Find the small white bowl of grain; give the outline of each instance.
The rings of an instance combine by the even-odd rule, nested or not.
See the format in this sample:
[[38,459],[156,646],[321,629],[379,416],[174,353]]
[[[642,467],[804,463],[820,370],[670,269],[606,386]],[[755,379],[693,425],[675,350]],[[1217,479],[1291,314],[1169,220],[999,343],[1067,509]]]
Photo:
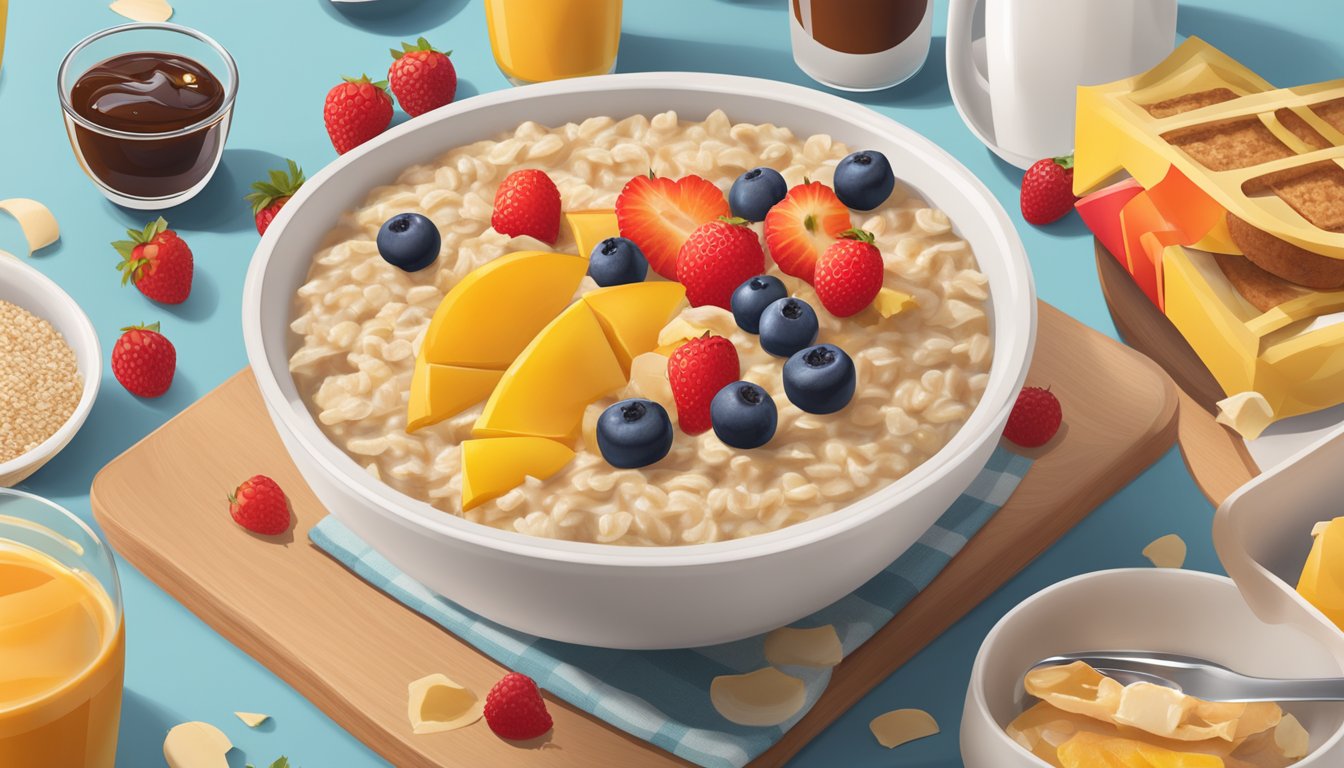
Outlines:
[[0,488],[13,486],[30,476],[67,445],[86,420],[96,398],[101,379],[102,359],[99,341],[90,320],[73,299],[55,283],[36,270],[8,256],[0,255]]

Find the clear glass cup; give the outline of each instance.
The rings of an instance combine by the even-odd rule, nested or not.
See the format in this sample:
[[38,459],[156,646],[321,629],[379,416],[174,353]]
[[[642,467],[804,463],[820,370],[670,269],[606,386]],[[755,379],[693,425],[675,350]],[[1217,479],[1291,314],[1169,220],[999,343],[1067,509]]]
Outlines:
[[620,40],[622,0],[484,0],[489,35],[495,60],[501,71],[515,85],[560,79],[605,74],[614,71]]
[[[188,201],[205,187],[221,161],[237,91],[239,73],[232,57],[217,41],[194,29],[170,23],[137,23],[114,27],[95,33],[76,44],[64,57],[58,73],[58,91],[67,131],[78,162],[106,198],[121,206],[155,211]],[[221,84],[224,96],[215,111],[177,129],[145,133],[102,127],[78,112],[72,101],[72,91],[80,78],[92,68],[121,55],[142,52],[161,53],[190,59],[207,69]]]
[[125,633],[119,581],[111,552],[91,529],[70,512],[36,495],[0,488],[0,766],[48,766],[64,768],[114,768],[124,675]]

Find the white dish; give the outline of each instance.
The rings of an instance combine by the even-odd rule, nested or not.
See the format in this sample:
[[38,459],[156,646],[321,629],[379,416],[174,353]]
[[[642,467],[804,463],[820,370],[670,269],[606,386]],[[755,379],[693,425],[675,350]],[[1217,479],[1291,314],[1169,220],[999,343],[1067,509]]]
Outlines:
[[[243,323],[248,356],[270,414],[299,469],[329,511],[405,572],[437,592],[498,623],[542,637],[619,648],[687,647],[730,641],[774,628],[822,608],[860,586],[908,548],[967,487],[993,451],[1029,365],[1036,325],[1034,287],[1024,250],[1006,215],[981,183],[947,153],[916,133],[863,107],[805,88],[757,79],[692,73],[647,73],[566,80],[481,95],[403,124],[335,161],[306,184],[281,213],[258,245],[244,288]],[[987,391],[963,428],[938,454],[906,477],[841,511],[779,531],[730,542],[682,547],[627,548],[534,538],[473,524],[398,493],[373,478],[327,439],[306,409],[288,371],[290,307],[319,243],[342,213],[359,204],[372,186],[391,181],[406,167],[450,148],[510,129],[527,120],[553,124],[605,114],[615,117],[672,110],[697,121],[719,107],[735,119],[784,124],[799,134],[828,133],[853,146],[879,149],[891,157],[897,173],[935,206],[944,210],[973,249],[989,282],[994,354]]]
[[8,301],[49,322],[64,338],[73,351],[83,383],[81,398],[70,418],[50,437],[31,451],[6,462],[0,462],[0,487],[12,487],[33,474],[64,448],[82,426],[92,408],[99,389],[103,365],[100,343],[89,318],[72,298],[55,283],[37,270],[15,259],[0,255],[0,300]]
[[[1023,710],[1021,679],[1029,665],[1051,655],[1089,650],[1136,649],[1184,654],[1211,659],[1248,674],[1275,677],[1340,676],[1344,666],[1344,652],[1338,644],[1326,646],[1293,627],[1264,624],[1249,610],[1234,582],[1224,577],[1193,571],[1148,568],[1105,571],[1087,574],[1053,585],[1027,599],[1002,618],[984,640],[973,667],[962,720],[961,751],[966,768],[1041,768],[1050,765],[1019,747],[1003,730]],[[1313,752],[1294,768],[1337,766],[1344,756],[1344,705],[1326,703],[1287,706],[1310,732]]]
[[1263,622],[1286,624],[1317,638],[1321,642],[1344,648],[1344,633],[1296,592],[1295,587],[1313,542],[1311,531],[1315,524],[1344,515],[1344,506],[1340,502],[1344,484],[1339,469],[1344,463],[1344,427],[1339,426],[1231,494],[1218,508],[1213,522],[1213,540],[1220,560],[1245,597],[1247,604]]
[[983,36],[983,4],[978,9],[981,29],[980,36],[973,39],[970,44],[973,71],[969,76],[978,79],[984,87],[976,87],[975,83],[968,82],[966,70],[955,57],[961,52],[948,45],[946,51],[949,91],[954,105],[963,121],[974,136],[994,154],[1007,163],[1024,170],[1041,158],[1031,158],[1000,147],[996,141],[988,92],[986,40]]

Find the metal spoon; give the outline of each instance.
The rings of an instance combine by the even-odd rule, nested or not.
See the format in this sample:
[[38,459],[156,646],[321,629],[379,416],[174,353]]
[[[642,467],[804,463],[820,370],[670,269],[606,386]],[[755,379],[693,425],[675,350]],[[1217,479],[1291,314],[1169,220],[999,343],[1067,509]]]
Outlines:
[[1344,701],[1344,678],[1276,679],[1246,676],[1211,661],[1181,655],[1135,651],[1103,651],[1066,654],[1046,658],[1032,666],[1031,670],[1082,661],[1101,673],[1126,685],[1137,682],[1147,682],[1174,689],[1203,700],[1219,702],[1277,702]]

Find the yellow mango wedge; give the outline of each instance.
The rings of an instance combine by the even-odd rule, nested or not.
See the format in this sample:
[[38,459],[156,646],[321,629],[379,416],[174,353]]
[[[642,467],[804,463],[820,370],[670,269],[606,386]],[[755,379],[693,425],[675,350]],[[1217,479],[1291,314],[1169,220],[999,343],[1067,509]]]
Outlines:
[[1224,768],[1225,762],[1215,755],[1173,751],[1125,738],[1109,737],[1093,733],[1080,732],[1059,746],[1058,754],[1060,762],[1065,768]]
[[575,457],[575,451],[562,443],[539,437],[503,437],[466,440],[461,444],[463,481],[462,490],[462,507],[465,511],[498,497],[521,484],[529,476],[544,480],[555,474]]
[[569,303],[587,269],[586,261],[567,254],[543,252],[520,252],[506,255],[489,262],[470,273],[448,292],[438,307],[425,335],[422,351],[427,362],[467,367],[505,369],[544,326],[558,315]]
[[601,288],[586,293],[582,298],[594,312],[627,377],[629,373],[631,361],[639,355],[656,349],[660,332],[684,301],[685,289],[680,283],[659,281],[637,283]]
[[598,243],[608,238],[619,236],[619,228],[615,211],[610,209],[593,209],[595,210],[571,211],[564,214],[565,220],[575,240],[578,256],[586,260]]
[[1344,628],[1344,518],[1336,518],[1328,522],[1318,524],[1313,532],[1314,541],[1297,587],[1299,594],[1339,627]]
[[412,381],[407,417],[407,432],[412,432],[456,414],[487,398],[502,377],[504,371],[495,369],[469,368],[417,361]]
[[473,430],[473,437],[535,436],[566,442],[572,441],[577,435],[584,411],[589,404],[625,386],[626,376],[595,313],[586,301],[577,301],[539,332],[508,368],[488,401]]

